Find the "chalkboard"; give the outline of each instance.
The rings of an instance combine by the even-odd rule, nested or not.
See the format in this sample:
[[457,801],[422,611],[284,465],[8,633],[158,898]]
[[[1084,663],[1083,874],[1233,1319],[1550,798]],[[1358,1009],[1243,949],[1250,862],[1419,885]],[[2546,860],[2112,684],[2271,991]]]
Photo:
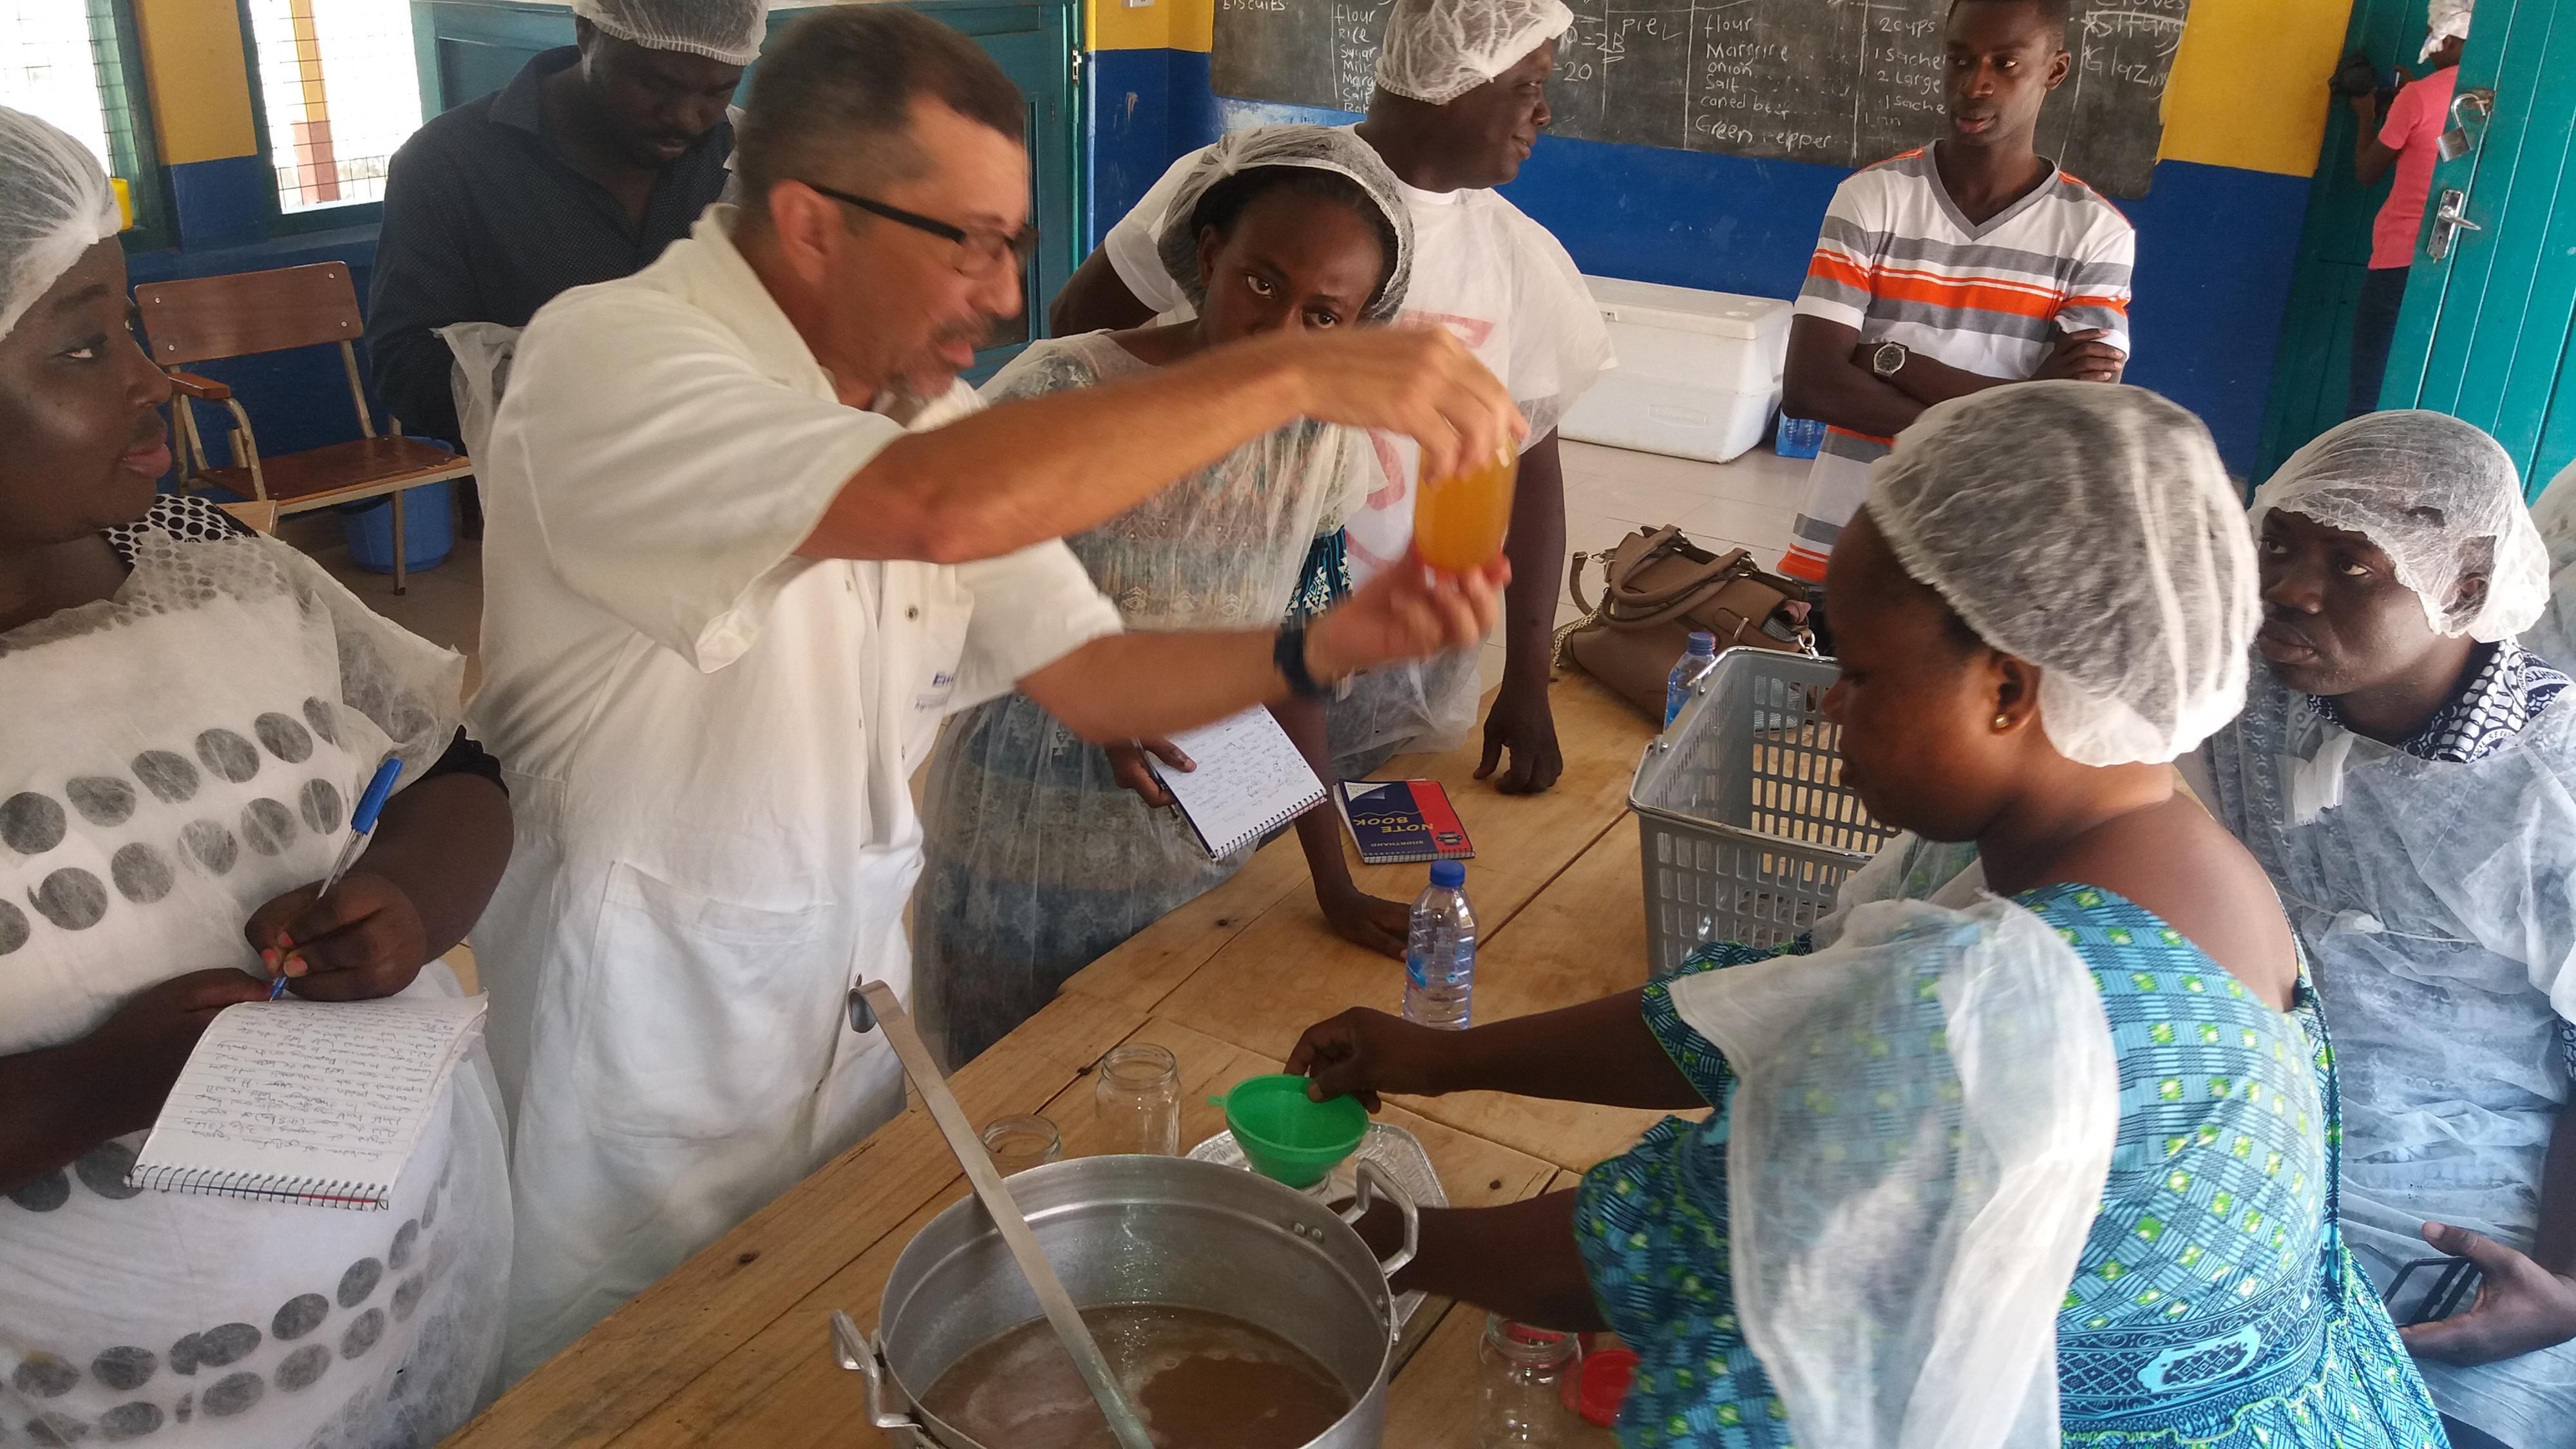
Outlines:
[[[1943,35],[1949,0],[1570,0],[1577,24],[1560,46],[1549,94],[1556,135],[1858,167],[1937,138],[1944,130]],[[2161,101],[2190,0],[2077,0],[2068,39],[2075,65],[2042,114],[2039,149],[2107,194],[2144,194],[2161,140]],[[1394,0],[1217,0],[1210,80],[1217,94],[1357,112],[1368,107],[1378,44]]]

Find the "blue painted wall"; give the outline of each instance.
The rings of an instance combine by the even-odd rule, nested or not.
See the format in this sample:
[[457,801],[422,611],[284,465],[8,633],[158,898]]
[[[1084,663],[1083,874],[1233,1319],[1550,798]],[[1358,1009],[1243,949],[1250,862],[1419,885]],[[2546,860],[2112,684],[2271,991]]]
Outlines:
[[1090,73],[1086,87],[1084,249],[1086,253],[1143,195],[1177,156],[1213,141],[1221,132],[1220,103],[1209,91],[1209,54],[1203,51],[1157,48],[1096,50],[1089,55]]

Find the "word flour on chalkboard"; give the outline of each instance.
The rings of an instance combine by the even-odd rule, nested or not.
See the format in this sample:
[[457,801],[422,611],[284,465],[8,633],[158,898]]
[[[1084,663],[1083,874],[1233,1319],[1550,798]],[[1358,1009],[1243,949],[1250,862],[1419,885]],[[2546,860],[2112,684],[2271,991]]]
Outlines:
[[[1852,167],[1862,166],[1935,139],[1946,129],[1943,42],[1947,0],[1572,0],[1577,23],[1559,45],[1549,99],[1557,135]],[[2162,99],[2190,0],[2077,0],[2068,38],[2074,64],[2042,115],[2039,149],[2107,194],[2143,195],[2160,145]],[[1356,112],[1368,106],[1378,45],[1394,0],[1217,0],[1210,83],[1222,95]]]

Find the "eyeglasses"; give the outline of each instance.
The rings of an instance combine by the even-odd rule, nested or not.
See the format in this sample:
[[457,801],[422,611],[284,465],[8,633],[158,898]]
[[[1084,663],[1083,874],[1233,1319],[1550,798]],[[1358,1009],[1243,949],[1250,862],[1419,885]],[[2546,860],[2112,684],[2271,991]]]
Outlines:
[[952,242],[959,248],[952,264],[957,271],[970,275],[989,272],[1007,263],[1015,270],[1024,267],[1040,236],[1035,224],[1025,225],[1015,232],[971,231],[947,222],[905,210],[869,198],[806,180],[803,185],[823,196],[909,228]]

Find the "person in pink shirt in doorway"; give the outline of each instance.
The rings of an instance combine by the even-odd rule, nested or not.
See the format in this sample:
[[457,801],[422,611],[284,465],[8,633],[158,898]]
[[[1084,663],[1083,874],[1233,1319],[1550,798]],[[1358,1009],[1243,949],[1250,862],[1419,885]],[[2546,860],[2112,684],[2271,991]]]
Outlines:
[[2435,67],[2421,79],[2404,81],[2381,116],[2376,87],[2346,97],[2358,122],[2354,158],[2357,179],[2367,188],[2395,167],[2394,181],[2375,218],[2368,268],[2358,299],[2353,336],[2347,418],[2375,411],[2406,288],[2409,269],[2429,197],[2441,134],[2447,124],[2461,55],[2469,29],[2473,0],[2430,0],[2427,38],[2420,58]]

